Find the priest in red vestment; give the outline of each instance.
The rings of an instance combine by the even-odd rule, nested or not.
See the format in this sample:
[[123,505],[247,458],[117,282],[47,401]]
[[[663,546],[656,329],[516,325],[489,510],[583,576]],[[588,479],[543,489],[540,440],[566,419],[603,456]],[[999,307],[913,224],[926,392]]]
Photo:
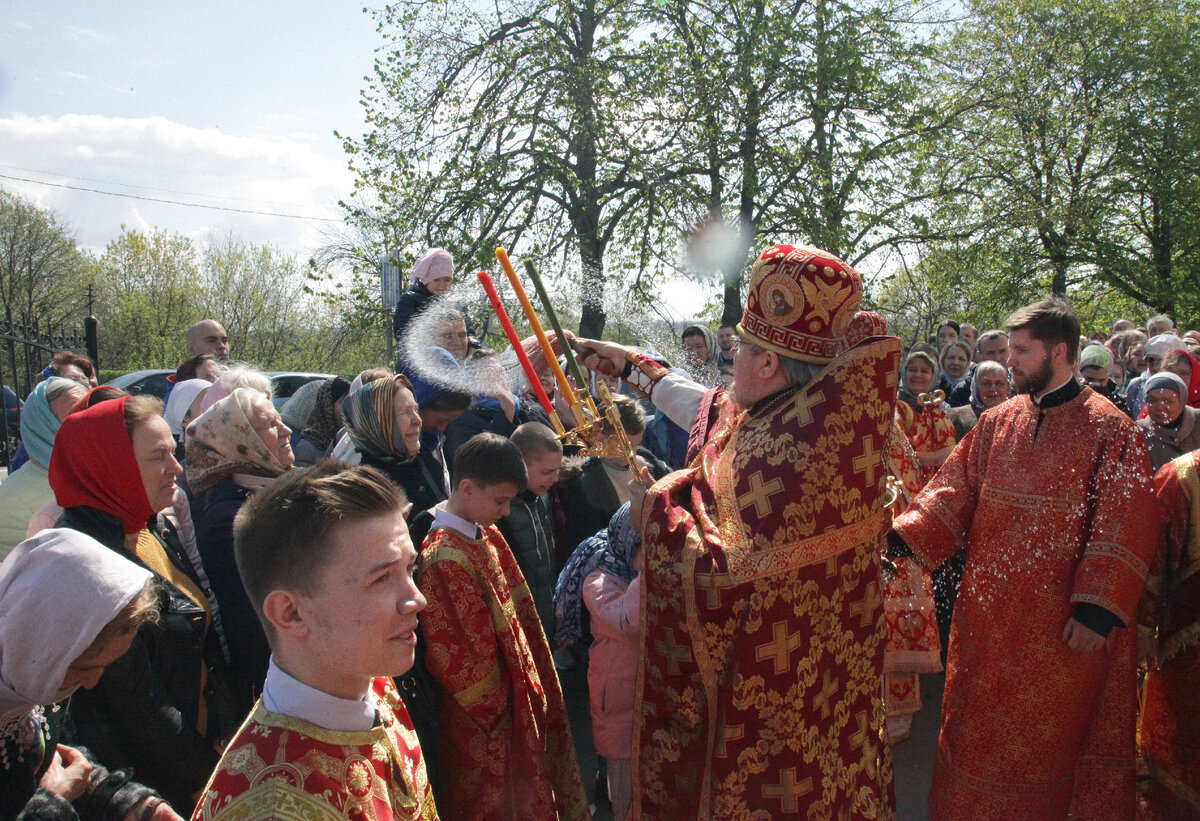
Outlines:
[[526,471],[519,449],[504,437],[487,433],[475,436],[456,451],[453,474],[457,484],[449,499],[438,505],[421,553],[419,582],[430,604],[422,618],[426,668],[439,687],[439,726],[436,750],[435,786],[443,819],[531,821],[590,818],[559,681],[534,601],[513,554],[494,523],[508,513],[510,500],[526,485]]
[[1063,301],[1053,298],[1019,310],[1009,318],[1011,371],[1020,395],[985,413],[896,524],[895,552],[909,548],[930,571],[966,545],[966,563],[950,635],[941,731],[929,802],[931,819],[950,821],[972,819],[1124,819],[1133,817],[1135,792],[1135,618],[1157,534],[1145,439],[1124,413],[1074,378],[1080,324]]
[[1154,649],[1152,663],[1144,684],[1139,736],[1141,752],[1150,774],[1139,810],[1139,819],[1162,821],[1200,818],[1200,711],[1196,704],[1200,688],[1200,472],[1198,466],[1200,451],[1193,451],[1163,466],[1154,477],[1162,520],[1162,537],[1146,588],[1142,626]]
[[261,699],[227,747],[198,801],[191,821],[401,821],[436,821],[438,816],[419,743],[410,718],[391,680],[413,666],[418,615],[426,604],[413,579],[417,557],[403,517],[404,496],[385,475],[372,468],[324,461],[307,471],[293,471],[253,496],[240,511],[234,525],[235,556],[247,593],[264,626],[272,653]]
[[862,296],[861,279],[851,267],[822,250],[784,245],[765,250],[753,268],[734,366],[734,392],[709,391],[611,342],[579,341],[588,366],[621,374],[675,422],[691,430],[689,467],[660,480],[646,495],[644,510],[643,628],[634,745],[634,819],[833,818],[892,819],[894,811],[890,754],[882,738],[884,720],[880,687],[886,626],[880,590],[880,536],[884,528],[885,460],[898,378],[899,339],[872,336],[839,355],[839,342]]

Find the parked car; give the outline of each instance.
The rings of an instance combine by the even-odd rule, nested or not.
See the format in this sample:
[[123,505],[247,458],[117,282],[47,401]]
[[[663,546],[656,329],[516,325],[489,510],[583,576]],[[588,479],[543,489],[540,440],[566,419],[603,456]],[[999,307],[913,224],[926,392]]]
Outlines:
[[272,385],[273,402],[277,410],[281,410],[288,400],[304,385],[310,382],[332,378],[334,374],[303,372],[267,372]]
[[2,399],[4,419],[7,425],[8,436],[16,438],[19,434],[20,424],[20,414],[23,402],[12,389],[7,386],[0,386],[0,395]]
[[159,369],[150,369],[131,372],[115,378],[105,384],[120,388],[132,394],[148,394],[162,399],[166,397],[170,384],[168,377],[174,374],[175,370]]

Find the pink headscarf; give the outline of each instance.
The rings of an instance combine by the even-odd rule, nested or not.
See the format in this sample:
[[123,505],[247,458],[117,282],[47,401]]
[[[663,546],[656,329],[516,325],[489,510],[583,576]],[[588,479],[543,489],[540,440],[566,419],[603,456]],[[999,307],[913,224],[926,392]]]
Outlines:
[[439,248],[431,248],[415,263],[413,271],[414,278],[423,283],[427,284],[435,280],[447,277],[454,277],[454,264],[451,256],[446,250]]

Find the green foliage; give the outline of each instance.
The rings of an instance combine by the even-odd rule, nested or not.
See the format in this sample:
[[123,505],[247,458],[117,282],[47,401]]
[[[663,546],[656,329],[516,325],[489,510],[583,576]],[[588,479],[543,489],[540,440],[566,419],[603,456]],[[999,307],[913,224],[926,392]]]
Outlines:
[[68,227],[54,214],[13,193],[0,189],[0,318],[37,320],[41,327],[56,327],[61,324],[76,325],[86,314],[86,288],[93,262],[88,255],[78,249]]

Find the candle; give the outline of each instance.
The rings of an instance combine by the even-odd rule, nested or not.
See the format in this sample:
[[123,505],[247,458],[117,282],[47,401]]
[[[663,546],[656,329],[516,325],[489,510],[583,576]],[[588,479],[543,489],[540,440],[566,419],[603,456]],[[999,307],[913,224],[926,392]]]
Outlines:
[[549,321],[559,340],[572,373],[581,390],[586,390],[586,382],[568,339],[563,330],[551,303],[547,292],[531,260],[525,260],[524,264],[527,272],[543,305]]
[[[549,366],[556,379],[561,396],[570,404],[575,403],[575,393],[568,382],[549,341],[504,249],[498,247],[494,252],[517,297],[539,343]],[[567,346],[566,340],[560,337],[560,343],[565,350]],[[581,383],[580,388],[585,388]]]
[[485,271],[478,271],[477,276],[485,291],[533,390],[541,406],[550,418],[559,434],[565,432],[560,419],[521,343],[520,339],[501,301],[491,278]]

